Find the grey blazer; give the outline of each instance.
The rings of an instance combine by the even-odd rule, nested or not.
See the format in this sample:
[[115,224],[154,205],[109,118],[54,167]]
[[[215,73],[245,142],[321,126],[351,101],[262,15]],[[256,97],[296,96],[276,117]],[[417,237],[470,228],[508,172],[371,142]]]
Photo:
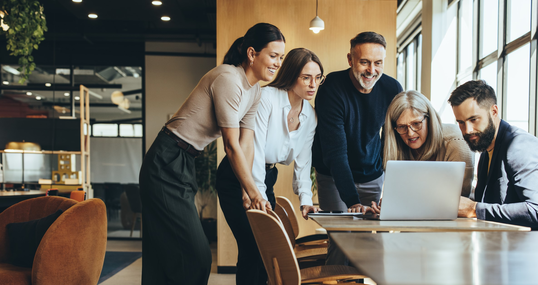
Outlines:
[[487,152],[482,153],[478,167],[478,178],[475,193],[475,199],[478,203],[476,207],[477,218],[487,220],[526,226],[538,230],[538,139],[530,134],[501,120],[494,148],[490,170],[488,175],[488,164],[489,158]]

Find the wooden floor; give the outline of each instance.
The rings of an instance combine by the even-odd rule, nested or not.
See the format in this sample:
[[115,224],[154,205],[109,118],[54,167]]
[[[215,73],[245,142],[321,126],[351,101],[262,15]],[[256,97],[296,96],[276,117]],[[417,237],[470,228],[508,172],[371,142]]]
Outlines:
[[[101,284],[104,285],[140,285],[141,282],[142,257],[132,264],[116,274]],[[211,249],[213,258],[211,274],[209,280],[208,285],[235,285],[235,274],[217,274],[217,266],[216,243],[211,243]],[[142,243],[140,240],[108,240],[107,245],[107,251],[141,251]]]

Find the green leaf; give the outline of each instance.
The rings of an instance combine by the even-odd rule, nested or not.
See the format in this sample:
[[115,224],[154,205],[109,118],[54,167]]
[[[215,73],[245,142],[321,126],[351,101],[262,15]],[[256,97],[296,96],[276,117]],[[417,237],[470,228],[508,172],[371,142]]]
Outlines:
[[44,39],[44,32],[48,30],[46,24],[46,18],[43,12],[43,6],[36,0],[0,0],[0,9],[8,12],[3,19],[4,23],[11,27],[8,31],[0,33],[6,35],[6,49],[10,51],[10,55],[19,57],[19,69],[21,78],[20,82],[25,82],[29,75],[35,68],[34,58],[31,54],[33,50],[38,49],[39,45]]

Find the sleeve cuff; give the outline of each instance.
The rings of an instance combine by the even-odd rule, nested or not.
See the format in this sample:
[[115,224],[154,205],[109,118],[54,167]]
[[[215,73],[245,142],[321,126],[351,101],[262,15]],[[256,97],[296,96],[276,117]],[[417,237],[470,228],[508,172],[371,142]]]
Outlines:
[[486,209],[484,203],[478,202],[476,205],[476,215],[477,219],[486,220]]
[[354,205],[356,204],[360,204],[360,200],[357,194],[357,197],[353,197],[344,201],[347,207],[349,208]]
[[300,193],[299,195],[300,205],[302,206],[304,205],[313,206],[312,197],[312,195],[307,193]]

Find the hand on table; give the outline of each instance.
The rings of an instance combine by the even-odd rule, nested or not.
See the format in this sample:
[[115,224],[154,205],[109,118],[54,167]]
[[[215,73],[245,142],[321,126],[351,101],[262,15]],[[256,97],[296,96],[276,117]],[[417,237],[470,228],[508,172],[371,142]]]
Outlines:
[[458,217],[472,218],[476,218],[476,206],[477,202],[465,197],[460,197],[460,200],[458,212]]
[[371,208],[368,206],[363,206],[362,204],[358,203],[359,204],[352,205],[352,206],[348,208],[348,212],[351,213],[362,213],[371,212]]
[[302,205],[301,207],[302,215],[305,220],[308,220],[308,213],[316,213],[322,210],[319,207],[307,205]]

